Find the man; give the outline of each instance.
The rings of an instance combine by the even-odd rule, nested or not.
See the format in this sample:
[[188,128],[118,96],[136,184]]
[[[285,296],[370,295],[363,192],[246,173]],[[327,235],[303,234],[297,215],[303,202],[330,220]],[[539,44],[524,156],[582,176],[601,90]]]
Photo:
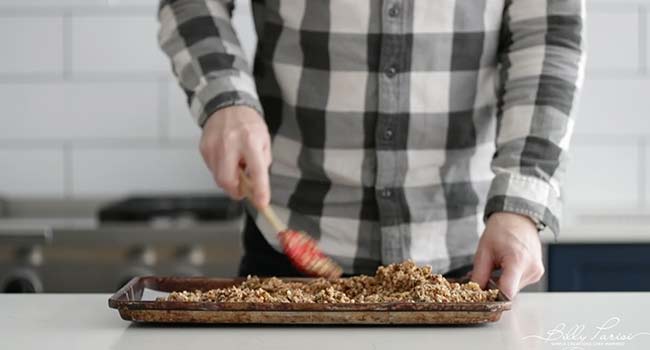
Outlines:
[[[203,130],[200,150],[218,185],[234,198],[242,198],[237,172],[243,166],[254,184],[254,206],[271,205],[292,228],[304,230],[318,240],[320,248],[342,265],[346,273],[373,273],[378,265],[412,259],[419,264],[431,264],[435,272],[472,271],[472,279],[484,286],[492,271],[500,267],[499,287],[513,297],[521,287],[538,281],[543,274],[538,231],[546,227],[558,234],[562,178],[573,122],[572,116],[584,66],[583,40],[584,3],[580,0],[284,0],[252,1],[259,46],[251,74],[230,22],[233,2],[212,0],[162,0],[160,8],[160,45],[171,59],[176,76],[187,95],[192,113]],[[245,252],[240,274],[279,275],[298,274],[281,253],[273,229],[250,208],[244,239]]]

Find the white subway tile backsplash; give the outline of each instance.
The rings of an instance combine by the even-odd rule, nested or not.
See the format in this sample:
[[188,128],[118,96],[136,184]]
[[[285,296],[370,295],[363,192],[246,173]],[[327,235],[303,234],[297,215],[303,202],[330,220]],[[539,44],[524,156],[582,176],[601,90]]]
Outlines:
[[632,9],[630,11],[622,12],[593,12],[589,13],[588,38],[588,70],[593,71],[620,72],[618,71],[633,72],[639,70],[639,34],[639,16],[637,12]]
[[63,151],[60,149],[36,149],[4,148],[0,145],[0,197],[4,196],[27,197],[37,196],[56,197],[63,197],[64,193],[64,168]]
[[2,51],[0,58],[0,74],[43,73],[62,73],[63,67],[63,20],[59,17],[9,17],[0,19],[0,44]]
[[650,134],[650,124],[648,114],[650,110],[650,80],[639,78],[631,78],[629,79],[588,79],[585,83],[584,89],[580,103],[579,112],[575,128],[575,132],[579,134],[598,134],[631,135]]
[[589,209],[612,209],[633,208],[638,204],[638,149],[634,143],[628,145],[612,144],[607,143],[597,144],[575,144],[570,151],[570,160],[568,166],[565,187],[566,211]]
[[168,114],[169,136],[172,138],[189,138],[198,140],[202,131],[191,116],[186,100],[185,95],[179,85],[174,81],[167,85],[168,100],[167,102]]
[[151,8],[156,8],[159,2],[159,0],[103,0],[110,5],[149,5],[153,7]]
[[77,5],[77,6],[100,5],[105,5],[108,0],[0,0],[0,6],[7,7],[17,8],[26,7],[51,7],[68,6],[72,6]]
[[586,3],[588,9],[594,7],[599,7],[606,6],[613,7],[621,5],[633,5],[646,4],[650,4],[650,0],[587,0]]
[[88,73],[133,72],[166,73],[170,72],[170,67],[167,59],[159,48],[157,42],[157,34],[158,26],[154,10],[150,16],[84,16],[72,18],[71,23],[72,36],[71,41],[71,69],[73,73]]
[[645,33],[641,34],[645,39],[642,45],[641,49],[643,53],[641,58],[645,62],[642,62],[644,73],[647,74],[650,72],[650,4],[644,8],[646,9],[643,20],[645,28]]
[[73,177],[74,181],[73,196],[120,195],[129,193],[190,192],[202,192],[206,193],[219,191],[213,181],[209,171],[203,163],[197,147],[166,147],[158,148],[154,146],[148,148],[94,148],[73,150]]
[[643,151],[645,155],[645,159],[642,160],[643,164],[638,165],[643,167],[642,175],[644,176],[643,182],[643,186],[646,187],[638,190],[641,191],[645,190],[643,201],[644,209],[650,209],[650,138],[646,137]]
[[52,82],[50,83],[30,83],[0,84],[0,104],[3,108],[0,112],[0,139],[79,139],[90,140],[100,138],[154,138],[158,136],[158,95],[156,83],[140,82],[121,83],[113,82]]

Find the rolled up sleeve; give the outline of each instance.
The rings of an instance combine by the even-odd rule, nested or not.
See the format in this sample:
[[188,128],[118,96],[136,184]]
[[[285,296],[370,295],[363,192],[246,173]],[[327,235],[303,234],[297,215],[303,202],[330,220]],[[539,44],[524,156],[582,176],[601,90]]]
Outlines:
[[559,230],[562,207],[562,180],[565,172],[568,150],[574,124],[574,118],[578,95],[583,80],[585,59],[585,23],[584,0],[509,0],[506,4],[503,18],[499,57],[501,79],[499,97],[496,145],[496,151],[491,166],[495,174],[488,196],[485,213],[485,220],[494,212],[513,212],[530,217],[540,228],[547,227],[557,236]]
[[160,0],[158,16],[160,24],[158,36],[159,45],[171,60],[173,71],[186,95],[192,114],[198,125],[203,126],[209,117],[217,110],[228,106],[245,105],[253,108],[263,114],[252,75],[243,51],[231,23],[233,1],[219,0]]

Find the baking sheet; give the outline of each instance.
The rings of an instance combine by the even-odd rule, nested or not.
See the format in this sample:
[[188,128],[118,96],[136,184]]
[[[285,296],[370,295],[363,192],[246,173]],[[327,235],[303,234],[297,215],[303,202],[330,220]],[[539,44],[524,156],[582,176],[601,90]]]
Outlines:
[[145,301],[154,301],[158,298],[165,298],[171,293],[148,288],[144,288],[140,300]]
[[[157,298],[167,296],[171,291],[188,290],[207,290],[240,284],[244,279],[240,278],[230,279],[194,277],[185,278],[175,277],[150,277],[135,277],[109,299],[109,307],[117,309],[124,320],[136,322],[171,323],[255,324],[364,324],[387,325],[414,324],[477,324],[498,321],[503,311],[511,309],[511,301],[500,292],[497,301],[478,303],[412,303],[402,302],[357,304],[287,303],[228,303],[157,301]],[[298,278],[287,278],[286,281],[305,281],[310,279]],[[494,282],[490,281],[488,288],[496,288]]]

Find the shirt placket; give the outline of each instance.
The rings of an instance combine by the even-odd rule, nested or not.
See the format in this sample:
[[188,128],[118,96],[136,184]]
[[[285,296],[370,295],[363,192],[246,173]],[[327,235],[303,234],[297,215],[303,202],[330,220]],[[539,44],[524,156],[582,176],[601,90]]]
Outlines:
[[389,0],[382,3],[382,36],[380,52],[380,72],[378,80],[379,101],[378,105],[379,113],[376,126],[377,162],[376,187],[376,195],[380,216],[382,251],[382,263],[389,263],[402,261],[404,257],[399,223],[403,222],[401,215],[401,205],[398,201],[401,197],[402,185],[399,174],[400,154],[396,150],[399,146],[396,141],[399,135],[408,131],[399,129],[395,119],[400,112],[400,92],[404,91],[400,85],[404,83],[404,79],[400,78],[400,73],[404,67],[404,48],[402,35],[404,30],[404,0]]

